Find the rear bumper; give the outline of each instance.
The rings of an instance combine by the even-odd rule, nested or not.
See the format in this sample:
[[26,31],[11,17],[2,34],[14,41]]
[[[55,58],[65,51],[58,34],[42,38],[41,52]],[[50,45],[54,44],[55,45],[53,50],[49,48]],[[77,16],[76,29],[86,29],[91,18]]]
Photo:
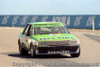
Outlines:
[[47,46],[43,47],[44,46],[36,48],[36,54],[65,54],[70,53],[68,54],[77,53],[79,52],[79,45],[75,45],[77,46],[51,46],[45,47]]

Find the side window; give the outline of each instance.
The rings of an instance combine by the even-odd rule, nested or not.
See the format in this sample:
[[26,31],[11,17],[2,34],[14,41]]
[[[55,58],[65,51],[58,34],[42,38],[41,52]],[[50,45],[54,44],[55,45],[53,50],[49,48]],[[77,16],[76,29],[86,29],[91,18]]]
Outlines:
[[24,35],[26,29],[28,26],[28,24],[27,24],[24,29],[23,32]]
[[24,31],[24,32],[22,33],[26,35],[28,31],[30,25],[28,25]]
[[34,28],[32,26],[30,30],[31,31],[31,35],[34,34]]
[[27,32],[28,36],[32,35],[31,34],[31,29],[32,25],[30,25]]
[[27,33],[29,35],[35,34],[34,33],[34,28],[32,26],[31,24]]

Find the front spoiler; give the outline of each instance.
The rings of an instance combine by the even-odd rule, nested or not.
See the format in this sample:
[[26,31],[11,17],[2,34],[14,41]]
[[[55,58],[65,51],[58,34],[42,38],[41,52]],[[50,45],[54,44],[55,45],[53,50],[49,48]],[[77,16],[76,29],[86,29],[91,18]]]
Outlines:
[[68,54],[79,53],[79,45],[74,45],[76,46],[53,46],[45,47],[41,46],[43,47],[39,47],[36,49],[36,53],[37,55],[41,55],[54,54]]

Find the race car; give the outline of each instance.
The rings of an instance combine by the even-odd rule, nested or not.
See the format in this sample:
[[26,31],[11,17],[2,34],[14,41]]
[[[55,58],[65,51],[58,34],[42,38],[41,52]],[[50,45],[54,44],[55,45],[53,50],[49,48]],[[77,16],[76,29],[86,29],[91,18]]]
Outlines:
[[65,27],[63,23],[59,22],[36,22],[32,23],[33,22],[29,23],[25,26],[25,27],[23,31],[20,31],[18,42],[19,47],[19,51],[21,55],[25,55],[29,53],[31,54],[31,57],[35,57],[37,55],[41,55],[56,54],[70,54],[72,58],[73,57],[79,57],[80,55],[80,43],[78,38],[77,38],[69,32],[67,28]]

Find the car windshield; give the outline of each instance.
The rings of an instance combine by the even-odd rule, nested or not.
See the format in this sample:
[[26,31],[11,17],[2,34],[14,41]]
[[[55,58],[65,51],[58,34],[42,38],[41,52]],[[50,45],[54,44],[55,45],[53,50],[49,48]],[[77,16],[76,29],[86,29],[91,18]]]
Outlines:
[[36,27],[35,30],[35,34],[56,34],[65,33],[69,33],[69,31],[64,27]]

